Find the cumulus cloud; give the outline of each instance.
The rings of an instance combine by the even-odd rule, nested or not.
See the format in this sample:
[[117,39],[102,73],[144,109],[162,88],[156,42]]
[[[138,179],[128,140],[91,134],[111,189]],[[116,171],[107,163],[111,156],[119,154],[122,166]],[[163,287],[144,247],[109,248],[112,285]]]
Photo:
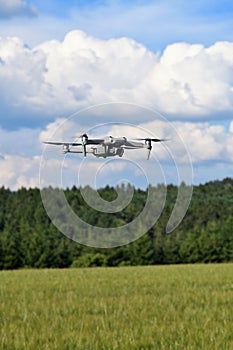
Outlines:
[[68,129],[68,133],[71,128],[73,123],[70,121],[66,121],[66,119],[58,119],[53,122],[48,124],[45,129],[40,132],[39,138],[40,142],[42,142],[52,140],[54,141],[57,140],[65,141],[65,139],[67,131]]
[[6,0],[0,0],[0,18],[10,18],[16,16],[27,16],[31,17],[37,15],[37,10],[35,6],[27,3],[26,1],[18,0],[10,0],[4,1]]
[[[142,45],[128,38],[101,40],[90,36],[80,31],[73,31],[68,33],[62,42],[54,40],[46,42],[30,50],[19,38],[2,38],[0,42],[0,87],[3,92],[0,98],[2,109],[2,122],[9,126],[11,119],[17,124],[17,116],[23,115],[28,117],[21,119],[18,123],[42,123],[73,112],[91,105],[114,101],[121,101],[156,108],[170,119],[201,119],[221,118],[221,115],[229,115],[233,110],[233,72],[232,67],[233,43],[227,42],[220,42],[206,48],[201,45],[194,45],[186,43],[179,43],[170,45],[160,54],[151,52]],[[6,109],[8,114],[7,121],[5,117]]]
[[[233,42],[219,42],[209,47],[184,43],[171,44],[161,53],[152,52],[133,40],[126,38],[106,40],[101,40],[79,31],[74,31],[67,34],[63,41],[49,41],[30,49],[18,38],[0,38],[0,86],[1,90],[0,133],[0,184],[16,189],[21,186],[32,187],[38,185],[39,157],[41,150],[41,140],[72,140],[85,131],[95,138],[106,135],[136,137],[152,136],[171,139],[166,144],[154,144],[153,155],[163,164],[168,165],[173,154],[177,163],[186,165],[187,155],[182,150],[183,145],[188,148],[194,166],[206,165],[208,170],[208,163],[219,165],[225,164],[231,168],[233,157],[233,121],[228,128],[220,124],[222,119],[230,119],[233,107]],[[66,179],[69,184],[76,180],[77,159],[83,159],[78,155],[67,155],[74,160],[68,164]],[[52,180],[54,172],[60,164],[58,161],[62,155],[59,148],[54,147],[51,156],[54,161],[50,163]],[[145,156],[142,149],[140,152],[126,152],[132,160],[137,161]],[[162,118],[154,118],[154,108],[164,114],[171,124]],[[70,118],[67,123],[67,116],[77,111],[81,111],[76,118]],[[97,167],[96,159],[92,158],[89,169]],[[154,173],[153,163],[147,161],[146,165]],[[152,112],[147,111],[138,105],[152,107]],[[111,122],[119,123],[115,125],[100,126]],[[120,126],[121,122],[134,124]],[[116,106],[115,101],[125,102]],[[96,109],[88,109],[93,105],[97,105]],[[215,118],[215,124],[208,122]],[[74,174],[70,177],[70,169]],[[99,105],[107,102],[109,105]]]
[[[153,148],[159,161],[164,161],[169,162],[173,156],[175,162],[180,163],[184,163],[189,162],[188,156],[191,155],[191,162],[194,164],[204,163],[206,161],[212,161],[222,163],[231,163],[233,160],[233,141],[232,122],[228,129],[219,124],[213,125],[207,122],[201,122],[197,123],[191,122],[174,122],[170,123],[162,118],[156,120],[144,123],[134,124],[127,124],[121,123],[113,125],[110,123],[106,125],[97,125],[96,128],[90,129],[88,133],[90,137],[103,137],[109,135],[116,137],[126,137],[130,139],[135,139],[139,137],[154,137],[168,140],[167,142],[161,143],[155,143]],[[40,141],[51,140],[57,141],[62,140],[71,140],[70,135],[81,129],[76,118],[68,120],[58,120],[47,125],[46,129],[41,132],[40,137]],[[135,160],[144,158],[143,151],[146,155],[146,150],[140,150],[137,152],[125,151],[129,157]]]
[[38,178],[39,171],[40,157],[36,156],[32,157],[24,157],[16,155],[4,155],[0,160],[0,166],[1,170],[0,175],[0,185],[15,190],[22,187],[30,188],[39,187],[39,176]]
[[207,161],[213,161],[217,163],[222,163],[226,162],[231,163],[233,160],[233,155],[232,151],[233,143],[233,136],[230,130],[226,130],[222,125],[209,125],[209,123],[175,123],[178,132],[181,136],[185,144],[188,148],[191,155],[192,161],[194,163],[199,163]]
[[229,130],[233,135],[233,120],[230,124]]
[[[232,172],[233,152],[233,136],[232,122],[227,130],[220,124],[212,125],[207,122],[202,123],[184,122],[175,122],[169,123],[163,120],[157,120],[136,125],[109,125],[108,129],[99,127],[95,130],[90,131],[90,136],[107,135],[112,135],[116,137],[125,136],[129,138],[153,136],[164,138],[170,138],[168,142],[154,144],[150,161],[146,161],[146,150],[132,151],[126,151],[123,159],[115,158],[105,160],[97,159],[90,155],[85,159],[80,154],[67,154],[64,159],[60,146],[47,146],[39,149],[39,145],[42,140],[50,140],[54,138],[58,140],[70,140],[70,135],[76,132],[79,126],[74,120],[65,121],[61,119],[47,125],[45,129],[31,135],[29,130],[16,132],[9,132],[1,130],[0,135],[1,139],[0,160],[0,184],[15,190],[21,187],[39,187],[39,171],[41,171],[41,186],[69,187],[82,185],[103,186],[116,183],[125,178],[137,186],[144,178],[143,174],[135,172],[139,169],[143,169],[152,176],[152,181],[162,182],[164,172],[167,182],[178,183],[178,175],[186,179],[185,175],[190,180],[190,168],[186,168],[190,161],[194,168],[194,175],[200,181],[216,178],[219,171],[223,177]],[[24,138],[28,138],[32,148],[27,156],[26,152],[27,146],[21,146]],[[11,143],[15,144],[10,149]],[[32,141],[29,136],[33,137]],[[190,160],[187,155],[190,155]]]
[[[140,124],[137,126],[129,126],[121,125],[112,127],[110,133],[113,135],[122,135],[132,138],[140,136],[141,137],[152,137],[168,139],[168,141],[163,143],[155,143],[153,146],[153,151],[159,161],[169,163],[172,159],[178,164],[184,164],[191,161],[194,166],[211,161],[217,163],[232,163],[233,159],[233,143],[232,122],[230,125],[229,130],[226,130],[224,126],[218,124],[212,125],[207,122],[202,123],[184,122],[174,122],[170,123],[162,120],[158,120]],[[142,153],[134,151],[132,155],[134,159],[138,159],[142,157]]]

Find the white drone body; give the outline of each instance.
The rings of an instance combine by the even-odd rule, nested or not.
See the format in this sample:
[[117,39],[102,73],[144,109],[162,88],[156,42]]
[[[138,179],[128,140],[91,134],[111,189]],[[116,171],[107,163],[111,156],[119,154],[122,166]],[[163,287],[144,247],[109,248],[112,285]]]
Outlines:
[[80,136],[80,141],[68,142],[63,142],[45,141],[44,144],[57,145],[61,145],[64,153],[83,153],[84,157],[86,157],[87,153],[91,153],[96,157],[102,157],[104,158],[117,156],[122,157],[125,149],[134,150],[143,148],[148,150],[147,159],[149,160],[151,149],[152,151],[152,142],[160,142],[167,141],[163,139],[151,138],[142,138],[134,139],[130,140],[125,137],[116,137],[108,136],[104,138],[100,139],[89,139],[86,133]]

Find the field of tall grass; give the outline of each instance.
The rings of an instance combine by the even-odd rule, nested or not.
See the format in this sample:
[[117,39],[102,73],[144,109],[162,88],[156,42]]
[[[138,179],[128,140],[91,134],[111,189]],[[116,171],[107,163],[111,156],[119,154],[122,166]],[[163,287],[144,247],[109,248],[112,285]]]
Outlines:
[[233,264],[228,264],[190,265],[76,269],[68,269],[0,271],[0,349],[19,350],[36,349],[69,350],[73,349],[92,350],[137,349],[141,350],[152,349],[224,350],[233,349]]

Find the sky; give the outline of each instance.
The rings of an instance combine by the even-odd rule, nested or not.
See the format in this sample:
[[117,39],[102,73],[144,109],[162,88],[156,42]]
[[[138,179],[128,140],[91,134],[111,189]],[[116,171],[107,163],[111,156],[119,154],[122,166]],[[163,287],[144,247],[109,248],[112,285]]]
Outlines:
[[[178,183],[183,180],[197,184],[233,176],[233,3],[229,1],[192,1],[177,0],[149,1],[97,0],[90,1],[0,0],[0,181],[0,185],[15,190],[22,187],[38,187],[41,167],[45,166],[47,170],[41,175],[47,177],[45,184],[57,185],[53,172],[58,171],[61,176],[63,186],[91,184],[97,180],[97,187],[127,179],[137,187],[145,187],[145,181],[153,175],[152,182]],[[45,150],[42,140],[71,140],[87,130],[91,136],[108,135],[134,137],[154,136],[170,139],[166,144],[154,145],[150,162],[145,161],[144,149],[136,153],[125,152],[126,159],[121,161],[112,159],[110,163],[90,157],[84,162],[80,155],[62,155],[59,148],[51,146]],[[77,177],[81,163],[85,176]],[[93,172],[98,173],[94,179]]]

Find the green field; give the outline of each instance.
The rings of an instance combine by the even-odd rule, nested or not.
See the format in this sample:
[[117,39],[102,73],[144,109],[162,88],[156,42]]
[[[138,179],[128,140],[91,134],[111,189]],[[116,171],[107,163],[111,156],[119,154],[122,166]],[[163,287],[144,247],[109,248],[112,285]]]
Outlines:
[[35,349],[67,350],[72,349],[92,350],[135,349],[162,349],[167,350],[181,349],[212,350],[233,349],[233,264],[213,264],[209,265],[194,265],[162,266],[107,268],[79,269],[68,269],[0,271],[0,349],[18,350]]

